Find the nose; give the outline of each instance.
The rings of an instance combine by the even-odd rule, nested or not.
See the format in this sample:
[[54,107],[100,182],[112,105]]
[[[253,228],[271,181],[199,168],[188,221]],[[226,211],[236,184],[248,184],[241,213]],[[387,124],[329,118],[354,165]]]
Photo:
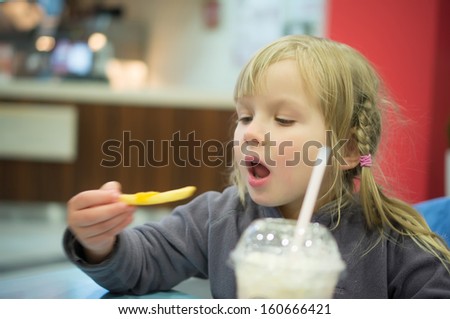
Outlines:
[[253,121],[246,126],[243,138],[245,142],[249,142],[253,143],[257,145],[261,143],[264,139],[264,127],[254,119]]

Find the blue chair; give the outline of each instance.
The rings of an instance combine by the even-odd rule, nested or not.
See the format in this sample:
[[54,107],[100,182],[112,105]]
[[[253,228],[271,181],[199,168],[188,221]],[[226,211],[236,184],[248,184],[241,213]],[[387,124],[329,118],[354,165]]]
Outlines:
[[450,197],[441,197],[418,203],[414,206],[422,215],[425,219],[432,230],[439,235],[446,241],[448,246],[450,247]]

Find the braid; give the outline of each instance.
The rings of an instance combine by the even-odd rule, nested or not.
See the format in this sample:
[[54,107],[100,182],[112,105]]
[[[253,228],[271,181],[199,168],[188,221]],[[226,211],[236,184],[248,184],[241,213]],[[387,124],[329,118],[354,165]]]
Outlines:
[[[378,108],[373,105],[377,102],[363,95],[359,100],[355,107],[353,127],[354,127],[354,138],[358,149],[359,155],[375,155],[379,140],[381,123],[381,115]],[[378,227],[382,227],[383,219],[377,212],[381,207],[377,207],[376,203],[380,203],[380,189],[376,182],[371,169],[368,167],[357,166],[355,174],[360,177],[361,181],[360,185],[361,201],[364,208],[365,218],[369,228]]]
[[[389,202],[389,198],[385,196],[380,186],[376,181],[373,171],[370,167],[363,167],[359,165],[355,169],[354,173],[360,180],[360,197],[364,212],[367,225],[370,228],[378,228],[383,234],[383,229],[390,228],[404,235],[408,234],[403,229],[401,220],[405,220],[404,216],[401,218],[385,203]],[[360,156],[369,155],[373,155],[376,153],[380,135],[381,135],[381,114],[376,104],[376,99],[365,97],[359,98],[355,106],[354,119],[354,138]]]
[[355,114],[356,120],[354,124],[355,132],[354,132],[357,143],[358,149],[361,155],[365,155],[374,154],[376,150],[378,144],[378,140],[372,140],[375,138],[378,139],[380,131],[381,117],[379,113],[377,108],[374,108],[372,102],[366,100],[361,103],[357,105]]
[[[409,205],[397,199],[391,198],[385,195],[377,183],[370,167],[366,167],[356,166],[354,174],[360,177],[360,198],[364,213],[367,226],[378,230],[382,236],[388,236],[385,230],[390,229],[402,235],[411,237],[419,246],[428,251],[442,261],[445,267],[449,270],[447,262],[450,261],[450,253],[444,242],[434,233],[431,230],[421,215]],[[354,112],[354,138],[360,155],[366,155],[375,154],[379,140],[381,129],[381,115],[375,101],[368,98],[360,99],[361,102],[356,104]]]

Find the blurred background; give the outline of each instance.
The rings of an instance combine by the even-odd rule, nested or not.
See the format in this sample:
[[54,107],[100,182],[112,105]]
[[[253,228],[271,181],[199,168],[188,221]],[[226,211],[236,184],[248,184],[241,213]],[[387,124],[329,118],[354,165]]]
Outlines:
[[[115,0],[0,0],[0,297],[57,297],[65,294],[32,294],[30,285],[16,285],[17,281],[40,283],[51,267],[62,267],[63,271],[75,271],[65,260],[61,247],[61,237],[65,227],[65,204],[70,197],[83,190],[97,188],[109,180],[121,181],[124,192],[170,189],[196,184],[199,194],[208,190],[221,190],[226,186],[231,157],[229,143],[233,128],[233,86],[241,67],[257,49],[283,35],[301,33],[327,37],[349,44],[367,56],[379,71],[400,108],[397,114],[389,114],[379,162],[384,174],[383,182],[397,196],[411,203],[449,195],[450,85],[450,2],[445,0],[128,0]],[[172,205],[138,211],[136,223],[159,219],[170,211]],[[167,146],[178,137],[178,147]]]

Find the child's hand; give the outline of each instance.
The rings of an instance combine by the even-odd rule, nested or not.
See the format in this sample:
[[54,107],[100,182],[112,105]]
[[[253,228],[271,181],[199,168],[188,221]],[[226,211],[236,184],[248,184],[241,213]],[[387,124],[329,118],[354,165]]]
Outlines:
[[87,261],[94,263],[102,262],[112,251],[117,235],[132,222],[135,208],[124,203],[118,201],[120,193],[120,184],[116,182],[109,182],[104,185],[98,190],[91,190],[80,193],[73,197],[68,203],[68,214],[67,219],[69,228],[84,247]]

